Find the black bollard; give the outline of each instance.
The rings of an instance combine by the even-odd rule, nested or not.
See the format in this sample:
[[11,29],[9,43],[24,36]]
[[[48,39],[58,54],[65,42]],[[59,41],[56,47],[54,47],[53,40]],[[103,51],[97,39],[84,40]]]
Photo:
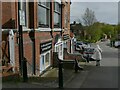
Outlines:
[[27,63],[25,62],[27,62],[26,58],[24,58],[23,63],[23,82],[27,82],[28,81],[27,70]]
[[63,69],[62,61],[59,60],[59,88],[63,88],[63,74],[62,67]]
[[78,64],[76,58],[75,60],[75,73],[79,72],[78,71]]

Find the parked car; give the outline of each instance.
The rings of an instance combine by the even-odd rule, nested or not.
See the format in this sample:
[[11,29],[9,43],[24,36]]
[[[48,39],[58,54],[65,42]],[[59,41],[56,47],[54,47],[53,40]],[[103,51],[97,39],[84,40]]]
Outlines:
[[91,47],[90,43],[86,42],[82,42],[85,44],[85,47]]
[[88,46],[81,41],[77,41],[75,44],[75,50],[78,51],[82,50],[86,47]]
[[88,47],[84,49],[83,53],[83,57],[87,58],[88,56],[90,58],[94,53],[95,52],[95,48],[93,47]]
[[114,46],[117,47],[115,48],[120,47],[120,41],[115,41]]

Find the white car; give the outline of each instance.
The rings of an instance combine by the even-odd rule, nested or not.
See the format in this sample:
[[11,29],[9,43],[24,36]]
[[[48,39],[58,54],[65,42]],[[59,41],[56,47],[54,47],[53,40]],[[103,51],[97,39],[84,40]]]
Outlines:
[[95,50],[95,48],[93,47],[88,47],[84,49],[83,55],[84,57],[88,57],[89,55],[89,58],[94,54]]
[[114,46],[116,47],[120,47],[120,41],[115,41]]

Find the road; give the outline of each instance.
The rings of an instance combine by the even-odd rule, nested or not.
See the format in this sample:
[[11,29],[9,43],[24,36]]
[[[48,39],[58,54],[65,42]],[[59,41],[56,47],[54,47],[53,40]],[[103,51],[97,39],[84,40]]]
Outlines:
[[99,44],[103,51],[102,54],[101,66],[99,67],[100,66],[95,66],[95,65],[88,67],[90,68],[84,71],[79,72],[81,73],[76,74],[76,77],[71,80],[70,83],[65,86],[67,88],[118,88],[118,50],[119,49],[108,46],[109,41],[105,41],[107,42],[100,42]]

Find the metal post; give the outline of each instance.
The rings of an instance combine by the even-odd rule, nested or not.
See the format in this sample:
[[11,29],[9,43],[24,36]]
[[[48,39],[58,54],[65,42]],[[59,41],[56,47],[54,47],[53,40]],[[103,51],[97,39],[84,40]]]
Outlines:
[[20,15],[19,11],[23,9],[22,8],[21,2],[22,4],[21,0],[19,0],[18,3],[18,23],[19,37],[19,57],[20,71],[21,75],[22,73],[23,81],[27,81],[26,76],[27,78],[27,73],[25,69],[28,69],[26,68],[28,67],[25,68],[24,64],[25,65],[26,65],[24,60],[24,56],[23,45],[23,38],[22,25],[20,25]]
[[27,82],[28,81],[27,70],[27,62],[26,58],[24,58],[23,63],[23,70],[24,68],[23,73],[23,82]]
[[18,3],[18,26],[19,38],[19,66],[20,74],[22,74],[22,65],[21,61],[23,56],[22,49],[22,44],[21,46],[22,43],[22,39],[21,38],[22,34],[21,36],[22,26],[20,24],[20,19],[19,10],[21,10],[21,6],[19,1]]
[[75,60],[75,73],[79,72],[78,71],[78,64],[76,58]]
[[62,69],[63,65],[62,66],[62,61],[59,60],[59,88],[63,88],[63,73]]

